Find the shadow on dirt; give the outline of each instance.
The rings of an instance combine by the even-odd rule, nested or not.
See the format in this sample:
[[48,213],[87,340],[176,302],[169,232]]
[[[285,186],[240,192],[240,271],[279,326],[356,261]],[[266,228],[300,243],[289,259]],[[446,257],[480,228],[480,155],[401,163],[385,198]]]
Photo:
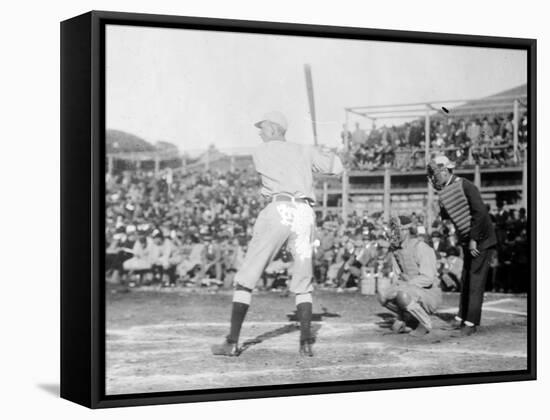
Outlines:
[[436,312],[438,313],[433,314],[440,319],[445,322],[450,322],[454,319],[455,315],[451,313]]
[[[291,323],[277,329],[263,333],[254,338],[245,341],[239,349],[239,355],[241,354],[249,348],[270,339],[278,337],[282,335],[294,332],[299,330],[299,325],[295,323]],[[314,337],[317,337],[317,334],[322,325],[319,324],[312,324],[312,333]]]
[[[322,321],[324,317],[329,318],[337,317],[341,317],[341,315],[337,313],[333,313],[329,311],[326,307],[321,307],[321,308],[323,312],[319,313],[313,313],[312,316],[312,321]],[[296,310],[286,315],[289,321],[298,321]]]

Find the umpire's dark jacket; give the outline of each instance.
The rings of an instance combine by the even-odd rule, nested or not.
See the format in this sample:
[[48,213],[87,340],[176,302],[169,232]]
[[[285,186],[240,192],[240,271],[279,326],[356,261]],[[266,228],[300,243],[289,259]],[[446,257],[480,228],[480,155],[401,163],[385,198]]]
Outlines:
[[[463,189],[469,205],[471,217],[471,226],[469,238],[461,238],[461,241],[467,246],[468,240],[473,239],[477,242],[477,249],[481,251],[496,246],[497,240],[495,230],[486,206],[482,200],[480,192],[474,184],[465,178],[462,178]],[[450,219],[450,217],[442,205],[441,207],[441,215],[443,219]],[[456,175],[452,175],[451,182],[455,182],[457,178]]]

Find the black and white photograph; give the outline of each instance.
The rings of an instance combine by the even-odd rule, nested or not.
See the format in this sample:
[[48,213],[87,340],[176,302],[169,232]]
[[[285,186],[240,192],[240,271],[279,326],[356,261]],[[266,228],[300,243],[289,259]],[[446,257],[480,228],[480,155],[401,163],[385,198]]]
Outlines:
[[528,59],[526,50],[453,45],[230,32],[108,24],[105,29],[105,395],[112,395],[516,371],[528,369],[528,301],[530,288],[529,157]]
[[317,2],[286,0],[268,3],[251,0],[92,0],[47,2],[29,1],[5,3],[2,31],[2,274],[2,418],[115,419],[332,420],[354,416],[389,419],[508,420],[542,417],[550,384],[549,331],[544,321],[550,318],[550,264],[546,264],[545,245],[550,235],[549,132],[550,27],[543,1],[501,2],[418,0]]

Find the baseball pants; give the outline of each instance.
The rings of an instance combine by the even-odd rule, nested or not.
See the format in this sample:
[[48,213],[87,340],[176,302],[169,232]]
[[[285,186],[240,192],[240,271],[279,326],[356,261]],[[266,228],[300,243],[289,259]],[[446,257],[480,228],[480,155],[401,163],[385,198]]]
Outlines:
[[290,291],[297,294],[309,293],[313,290],[312,281],[312,245],[315,216],[313,209],[307,203],[291,202],[271,202],[260,213],[254,225],[252,238],[249,244],[245,258],[241,267],[235,277],[235,282],[244,287],[251,290],[255,287],[265,269],[275,256],[286,241],[289,250],[293,257],[293,263],[291,269]]
[[474,259],[471,255],[468,247],[464,247],[464,264],[462,276],[462,288],[461,292],[458,316],[464,321],[468,321],[476,325],[480,325],[483,299],[487,277],[490,266],[491,249],[481,250],[479,256]]

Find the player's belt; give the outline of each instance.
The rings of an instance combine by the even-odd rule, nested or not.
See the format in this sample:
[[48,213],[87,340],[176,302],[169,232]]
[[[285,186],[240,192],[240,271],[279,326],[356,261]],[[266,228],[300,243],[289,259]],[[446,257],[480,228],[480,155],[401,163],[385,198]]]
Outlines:
[[282,194],[276,194],[272,196],[272,201],[275,202],[283,201],[290,202],[304,203],[310,205],[312,204],[312,200],[307,198],[303,198]]

